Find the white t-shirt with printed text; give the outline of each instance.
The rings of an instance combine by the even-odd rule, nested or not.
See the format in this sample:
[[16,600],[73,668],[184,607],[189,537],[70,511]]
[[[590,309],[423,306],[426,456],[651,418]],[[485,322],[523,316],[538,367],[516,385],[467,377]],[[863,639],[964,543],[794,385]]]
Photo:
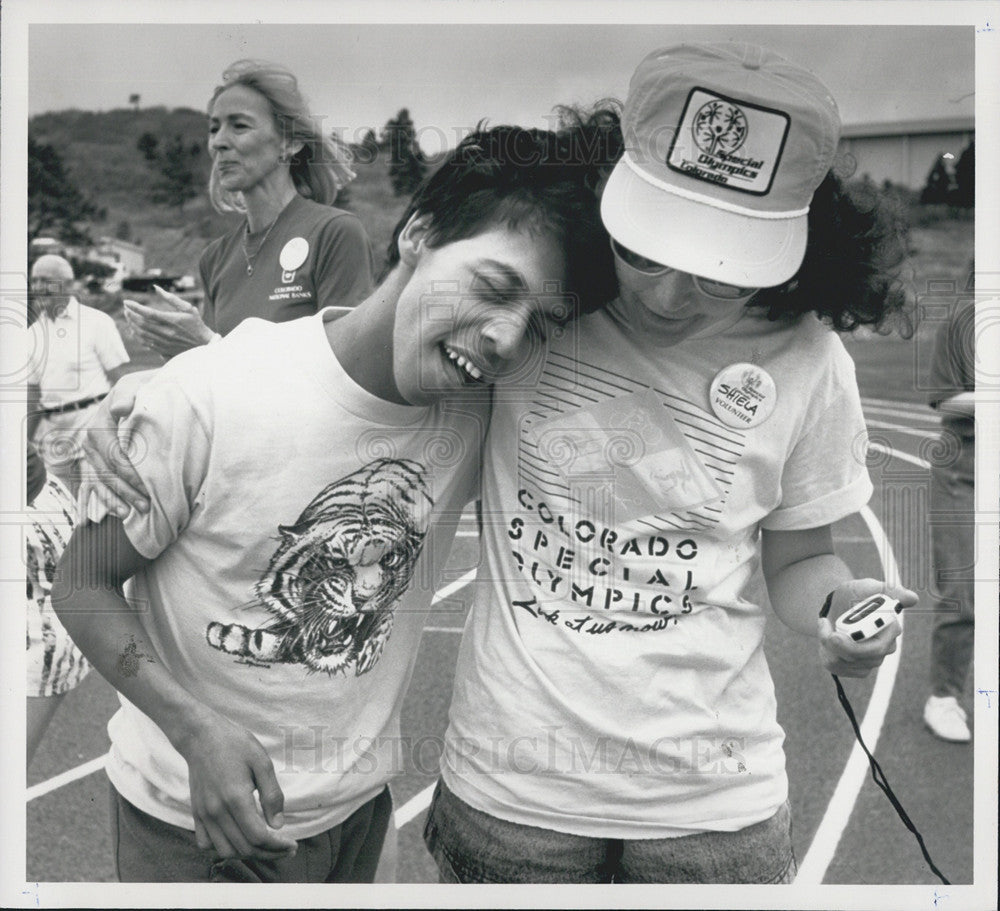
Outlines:
[[595,838],[661,838],[712,830],[735,831],[773,816],[787,796],[782,731],[776,720],[774,689],[763,651],[766,593],[760,568],[759,531],[805,529],[826,525],[862,508],[873,490],[864,464],[865,428],[852,362],[838,337],[810,315],[791,326],[746,314],[733,325],[671,345],[622,321],[617,303],[568,327],[553,346],[535,390],[509,395],[497,390],[485,461],[483,499],[485,554],[459,657],[441,774],[449,788],[473,807],[509,821]]

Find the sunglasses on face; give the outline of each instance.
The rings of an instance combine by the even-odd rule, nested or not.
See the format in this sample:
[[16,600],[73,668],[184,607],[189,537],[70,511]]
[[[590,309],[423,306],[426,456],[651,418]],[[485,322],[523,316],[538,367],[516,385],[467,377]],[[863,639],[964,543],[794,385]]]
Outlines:
[[66,282],[55,280],[32,278],[30,281],[30,289],[34,294],[49,295],[58,295],[67,292]]
[[[691,278],[700,292],[706,296],[722,300],[739,300],[752,296],[757,289],[738,286],[691,274]],[[621,260],[634,269],[648,275],[665,275],[678,270],[642,256],[613,239],[611,243],[613,251]]]

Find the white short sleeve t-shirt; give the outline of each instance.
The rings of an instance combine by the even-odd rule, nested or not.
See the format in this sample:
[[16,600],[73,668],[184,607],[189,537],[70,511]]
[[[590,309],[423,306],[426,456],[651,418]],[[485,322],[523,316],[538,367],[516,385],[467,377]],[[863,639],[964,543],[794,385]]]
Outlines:
[[711,830],[733,831],[771,817],[787,797],[781,729],[776,720],[774,692],[763,649],[766,604],[758,545],[760,529],[804,529],[825,525],[860,509],[872,492],[864,462],[865,428],[852,363],[838,337],[810,316],[791,326],[745,314],[734,326],[672,346],[628,328],[613,307],[580,320],[555,341],[535,391],[495,397],[483,482],[485,557],[459,657],[442,770],[447,786],[473,807],[510,821],[596,838],[660,838]]
[[[140,392],[124,432],[131,435],[135,464],[152,498],[148,514],[131,513],[123,523],[131,543],[152,562],[131,580],[129,595],[163,663],[193,695],[257,737],[272,759],[284,796],[285,830],[300,839],[339,824],[402,770],[398,712],[417,653],[425,613],[448,554],[456,523],[475,481],[487,407],[481,402],[450,402],[448,410],[390,404],[359,388],[345,373],[328,345],[322,313],[280,325],[248,319],[221,342],[174,357]],[[118,791],[137,807],[171,824],[193,829],[186,763],[151,720],[125,699],[109,724],[112,746],[107,772]],[[139,673],[147,657],[124,644],[124,656]]]

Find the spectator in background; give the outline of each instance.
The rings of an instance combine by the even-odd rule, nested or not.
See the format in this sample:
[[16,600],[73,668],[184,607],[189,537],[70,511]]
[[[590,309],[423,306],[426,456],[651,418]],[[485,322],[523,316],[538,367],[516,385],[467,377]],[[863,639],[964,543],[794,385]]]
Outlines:
[[[975,383],[975,299],[959,300],[947,321],[937,332],[931,368],[929,403],[942,414],[942,436],[946,451],[955,450],[955,458],[944,464],[932,464],[930,522],[935,575],[938,597],[931,649],[931,693],[924,707],[924,722],[936,737],[950,742],[967,742],[972,739],[965,711],[960,704],[973,658],[974,634],[974,462],[975,440],[974,398]],[[970,266],[970,291],[975,265]]]
[[354,306],[372,290],[373,258],[366,233],[358,217],[332,205],[340,189],[353,178],[348,150],[324,135],[311,115],[293,74],[277,64],[241,59],[227,69],[209,104],[209,150],[213,160],[209,189],[212,204],[219,212],[240,212],[246,216],[238,227],[209,245],[198,264],[205,296],[201,313],[183,298],[159,289],[160,308],[126,300],[123,307],[129,324],[142,342],[166,357],[211,341],[216,335],[224,335],[249,316],[280,323],[332,306]]
[[48,472],[57,476],[72,489],[78,484],[81,452],[76,432],[89,420],[95,406],[101,401],[121,374],[129,357],[113,320],[109,315],[81,304],[71,293],[75,282],[72,265],[60,255],[44,254],[32,265],[30,280],[30,300],[38,316],[28,330],[32,364],[28,379],[28,437],[35,441]]
[[29,765],[50,721],[66,693],[79,684],[91,667],[72,641],[53,610],[50,595],[56,565],[72,533],[74,525],[73,493],[53,475],[47,475],[44,464],[35,447],[28,443],[26,464],[27,516],[30,520],[25,526],[23,559],[26,567],[27,623],[26,636],[27,659],[26,750]]

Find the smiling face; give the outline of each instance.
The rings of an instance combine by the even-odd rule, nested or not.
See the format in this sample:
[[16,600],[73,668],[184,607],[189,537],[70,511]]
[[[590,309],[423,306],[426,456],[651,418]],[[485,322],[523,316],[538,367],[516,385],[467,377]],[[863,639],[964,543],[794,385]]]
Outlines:
[[637,254],[617,242],[613,242],[616,272],[619,283],[619,300],[632,309],[643,308],[645,315],[653,317],[662,328],[683,338],[737,315],[756,292],[756,288],[743,288],[703,278],[662,265]]
[[53,320],[66,309],[70,298],[74,277],[72,268],[66,260],[61,257],[53,255],[44,255],[38,259],[32,268],[30,279],[30,296],[33,303],[44,311]]
[[500,227],[435,248],[422,245],[418,261],[397,303],[393,337],[393,371],[397,388],[404,401],[423,406],[456,390],[486,388],[492,383],[503,383],[521,375],[543,348],[547,332],[573,312],[565,299],[550,289],[565,282],[565,264],[560,244],[550,234],[537,234]]
[[248,193],[274,175],[288,171],[288,164],[280,161],[287,148],[279,133],[268,101],[262,94],[246,86],[237,84],[226,89],[217,96],[212,104],[209,119],[209,150],[213,157],[219,182],[226,191]]

